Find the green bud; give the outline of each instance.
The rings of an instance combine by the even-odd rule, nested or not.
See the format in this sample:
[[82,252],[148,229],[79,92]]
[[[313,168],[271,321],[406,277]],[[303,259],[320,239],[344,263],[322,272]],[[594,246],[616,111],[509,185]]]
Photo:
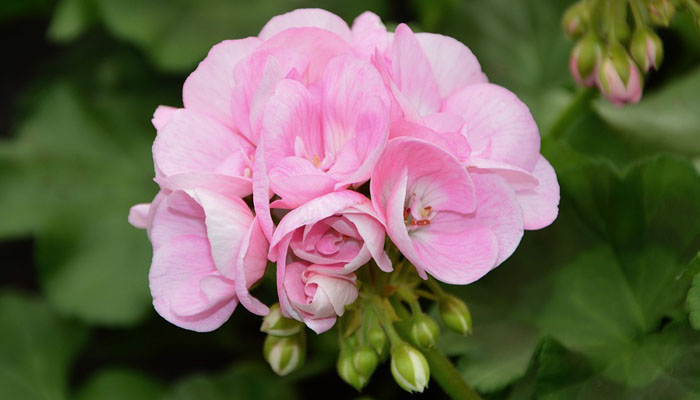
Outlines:
[[670,25],[675,13],[675,8],[671,0],[651,0],[648,4],[648,10],[649,18],[653,24],[666,27]]
[[367,328],[367,340],[374,350],[379,356],[384,356],[386,353],[388,340],[383,328],[382,328],[376,315],[373,315],[371,319],[368,322],[369,326]]
[[653,68],[657,71],[663,59],[663,45],[660,39],[653,30],[645,27],[636,30],[631,40],[630,47],[631,54],[641,69],[646,72]]
[[264,343],[263,353],[266,360],[270,365],[274,372],[281,376],[284,376],[298,369],[303,365],[305,357],[305,337],[302,333],[297,335],[282,337],[268,335]]
[[300,332],[302,328],[302,323],[293,319],[287,318],[283,316],[280,309],[280,305],[277,303],[270,307],[270,311],[268,315],[264,317],[260,330],[270,335],[275,336],[282,337],[294,335]]
[[442,320],[447,327],[449,329],[457,333],[464,335],[471,333],[472,329],[472,324],[471,315],[467,306],[464,302],[455,296],[449,295],[439,300],[439,313]]
[[588,10],[583,1],[579,1],[568,8],[565,12],[562,19],[563,30],[570,36],[574,38],[578,38],[584,34],[587,28],[587,23],[589,16]]
[[[607,64],[611,63],[614,68],[614,70],[620,78],[623,84],[626,85],[630,76],[630,64],[631,60],[625,48],[618,42],[613,42],[608,47],[601,64]],[[603,91],[607,90],[609,78],[606,74],[610,73],[604,68],[599,68],[599,81],[603,86]]]
[[368,377],[363,377],[358,373],[353,364],[353,353],[352,348],[346,347],[341,350],[337,363],[337,373],[344,381],[359,391],[368,383]]
[[410,329],[411,339],[422,349],[429,349],[436,345],[439,335],[439,328],[436,322],[428,316],[424,314],[421,314],[414,317]]
[[595,70],[602,56],[603,47],[600,39],[593,31],[578,42],[573,49],[569,64],[571,74],[578,83],[584,86],[592,87],[595,83]]
[[379,357],[373,348],[369,345],[365,345],[359,347],[354,353],[352,359],[353,366],[356,372],[367,381],[368,381],[377,366],[379,362]]
[[422,392],[428,384],[430,376],[430,372],[428,364],[424,356],[421,352],[405,342],[392,346],[391,355],[391,371],[394,378],[400,387],[409,392]]

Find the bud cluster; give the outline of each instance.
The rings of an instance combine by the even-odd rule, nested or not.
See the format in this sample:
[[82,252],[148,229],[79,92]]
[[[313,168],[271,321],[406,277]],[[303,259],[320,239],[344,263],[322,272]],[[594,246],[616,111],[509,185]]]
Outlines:
[[281,312],[279,304],[274,304],[270,309],[270,313],[264,318],[261,327],[261,331],[267,333],[263,348],[263,354],[265,359],[276,374],[284,376],[300,368],[304,364],[306,353],[306,338],[302,323],[298,321],[284,317]]
[[[644,73],[658,69],[663,59],[663,45],[652,26],[669,27],[675,12],[673,0],[581,0],[568,8],[564,14],[562,22],[565,32],[577,41],[572,51],[569,63],[570,71],[575,80],[581,85],[589,87],[597,86],[601,93],[614,104],[619,106],[629,103],[637,103],[641,98],[644,82]],[[697,24],[700,19],[700,6],[696,0],[682,1],[695,17]],[[630,29],[629,19],[634,21],[634,30]],[[627,17],[630,10],[632,17]]]

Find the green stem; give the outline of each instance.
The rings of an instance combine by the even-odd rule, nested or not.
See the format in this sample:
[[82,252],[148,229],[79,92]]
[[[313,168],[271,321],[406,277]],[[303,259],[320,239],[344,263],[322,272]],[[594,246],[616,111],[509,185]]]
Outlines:
[[[478,393],[472,389],[451,361],[436,346],[429,350],[424,350],[423,353],[430,367],[431,376],[435,379],[447,395],[454,400],[482,400]],[[401,337],[412,343],[410,332],[410,325],[406,323],[410,318],[410,314],[395,298],[392,304],[397,314],[403,320],[396,324],[396,329]]]
[[554,139],[560,139],[567,129],[571,124],[589,104],[592,99],[596,96],[598,92],[595,88],[586,88],[579,91],[568,105],[560,114],[550,128],[548,136]]
[[636,26],[641,29],[645,26],[646,16],[646,10],[643,5],[642,0],[629,0],[630,6]]

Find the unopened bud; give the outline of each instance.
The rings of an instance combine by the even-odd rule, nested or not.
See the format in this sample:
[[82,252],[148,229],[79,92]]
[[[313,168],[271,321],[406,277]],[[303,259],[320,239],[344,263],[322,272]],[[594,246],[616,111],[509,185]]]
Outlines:
[[292,336],[280,337],[268,335],[264,343],[263,353],[265,358],[270,365],[274,372],[281,376],[284,376],[296,370],[302,366],[305,358],[305,338],[303,334],[298,334]]
[[353,364],[353,352],[348,346],[340,352],[337,364],[337,372],[341,379],[359,391],[368,383],[368,379],[360,375],[356,370]]
[[421,314],[414,317],[411,326],[410,331],[411,337],[415,344],[424,349],[429,349],[436,345],[439,335],[439,328],[436,322],[428,316],[424,314]]
[[391,354],[391,371],[394,378],[400,387],[409,392],[422,392],[428,384],[430,376],[430,372],[428,364],[424,356],[419,350],[404,342],[392,346]]
[[669,26],[674,16],[675,12],[675,8],[671,0],[650,0],[648,6],[649,18],[653,24],[667,27]]
[[439,301],[439,313],[442,320],[448,329],[465,336],[472,331],[472,323],[470,311],[465,303],[455,296],[449,295]]
[[601,92],[609,101],[618,106],[628,103],[636,103],[641,99],[643,83],[642,77],[636,65],[621,44],[617,43],[613,43],[609,47],[599,69],[597,83]]
[[379,363],[379,357],[373,348],[369,344],[364,346],[361,346],[354,352],[352,360],[355,371],[367,381],[368,381]]
[[386,353],[388,340],[383,328],[381,326],[378,319],[375,314],[370,320],[369,322],[369,327],[367,329],[367,339],[369,343],[375,351],[379,356],[384,356]]
[[278,302],[270,307],[270,311],[268,315],[264,317],[260,330],[270,335],[281,337],[294,335],[300,332],[302,328],[302,323],[293,319],[285,318],[282,314]]
[[595,77],[598,65],[602,56],[603,47],[599,38],[595,33],[589,33],[574,46],[569,63],[570,71],[575,80],[580,84],[587,87],[592,87],[595,83]]
[[646,28],[642,28],[636,30],[631,40],[630,47],[630,51],[632,56],[643,71],[646,72],[653,68],[657,71],[663,59],[663,45],[660,39],[653,30]]
[[577,38],[581,36],[585,33],[588,19],[588,10],[583,1],[579,1],[568,8],[563,15],[562,23],[564,31],[570,36],[574,38]]

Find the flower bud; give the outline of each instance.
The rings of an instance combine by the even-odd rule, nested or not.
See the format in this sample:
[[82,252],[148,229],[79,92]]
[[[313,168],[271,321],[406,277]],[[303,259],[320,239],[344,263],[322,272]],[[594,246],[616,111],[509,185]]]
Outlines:
[[391,371],[394,378],[400,387],[409,392],[422,392],[427,385],[430,377],[430,373],[428,364],[423,354],[412,346],[404,342],[392,346],[391,357]]
[[274,372],[281,376],[284,376],[296,370],[302,366],[305,358],[305,338],[302,333],[297,335],[282,337],[268,335],[264,343],[263,351],[265,359],[270,365]]
[[592,87],[595,83],[595,76],[598,64],[600,61],[602,53],[602,45],[600,40],[596,34],[590,33],[577,43],[572,52],[569,64],[571,74],[578,83],[587,87]]
[[668,27],[671,22],[675,13],[675,8],[671,0],[651,0],[648,4],[648,10],[650,19],[653,24]]
[[588,10],[582,1],[580,1],[568,7],[563,16],[562,23],[564,31],[570,36],[574,38],[578,38],[584,34],[586,30],[586,25],[588,18]]
[[270,307],[270,311],[268,315],[264,317],[260,330],[270,335],[281,337],[290,336],[299,333],[302,327],[302,323],[293,319],[287,318],[284,317],[281,312],[279,302]]
[[428,316],[424,314],[419,315],[414,317],[411,325],[410,332],[412,340],[421,348],[426,350],[431,348],[436,344],[439,337],[439,328],[436,322]]
[[353,351],[347,347],[340,352],[337,364],[337,373],[344,381],[359,391],[368,383],[368,377],[361,376],[355,369],[353,362]]
[[352,363],[355,370],[361,377],[368,381],[374,371],[379,363],[379,357],[373,348],[369,344],[364,346],[360,346],[354,353],[352,359]]
[[451,330],[462,335],[465,335],[472,332],[472,324],[471,315],[467,306],[464,302],[455,296],[449,295],[439,301],[439,313],[442,320],[447,327]]
[[643,83],[642,77],[636,65],[627,53],[623,46],[618,43],[613,43],[609,47],[599,69],[597,76],[597,83],[600,90],[607,99],[615,105],[620,106],[626,103],[637,103],[641,98]]
[[387,345],[388,339],[375,314],[368,322],[369,326],[367,329],[367,340],[374,350],[379,356],[384,356],[387,349]]
[[663,46],[660,39],[653,30],[645,27],[636,30],[631,40],[630,47],[631,54],[641,69],[645,72],[653,68],[653,69],[658,70],[663,58]]

